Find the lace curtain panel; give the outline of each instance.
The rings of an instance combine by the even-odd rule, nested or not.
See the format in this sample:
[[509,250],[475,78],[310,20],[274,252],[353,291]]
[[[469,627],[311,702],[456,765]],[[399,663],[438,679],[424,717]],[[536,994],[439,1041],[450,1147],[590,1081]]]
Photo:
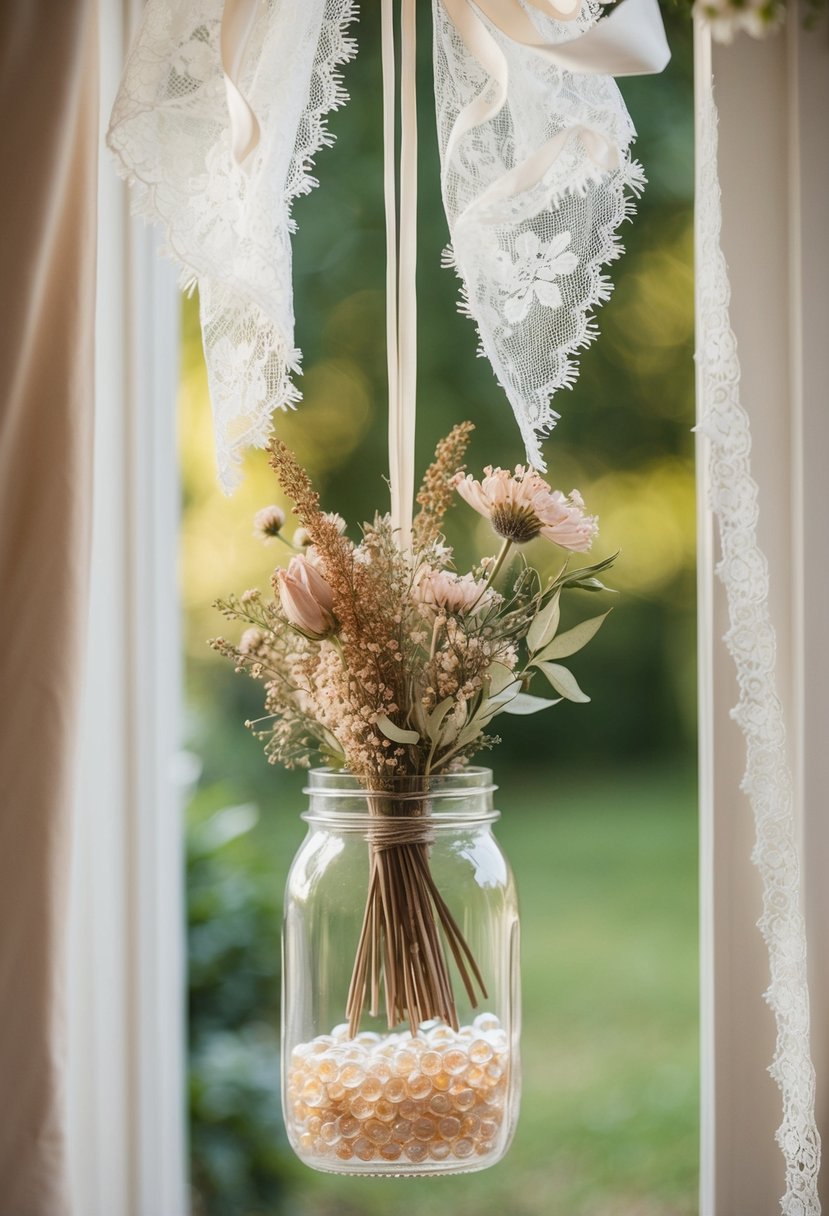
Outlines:
[[776,1046],[770,1071],[782,1094],[783,1115],[776,1137],[784,1158],[786,1187],[780,1206],[785,1216],[819,1216],[818,1185],[820,1143],[815,1118],[815,1073],[811,1058],[805,924],[802,911],[801,866],[794,814],[793,782],[788,760],[786,726],[777,687],[775,631],[770,617],[768,565],[756,539],[759,514],[758,488],[751,471],[751,423],[740,397],[740,362],[729,313],[731,291],[726,263],[721,247],[721,196],[717,165],[718,137],[710,33],[699,21],[696,30],[696,239],[697,409],[710,501],[720,537],[721,559],[716,570],[725,590],[730,625],[724,640],[736,668],[740,699],[732,714],[746,740],[746,765],[742,783],[754,815],[756,838],[752,858],[762,882],[762,914],[758,924],[769,951],[770,984],[765,996],[776,1021]]

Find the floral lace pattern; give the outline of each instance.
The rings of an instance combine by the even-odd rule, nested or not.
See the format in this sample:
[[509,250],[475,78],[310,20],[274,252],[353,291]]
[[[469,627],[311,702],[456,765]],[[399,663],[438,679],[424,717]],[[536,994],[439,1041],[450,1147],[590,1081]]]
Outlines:
[[561,289],[555,281],[558,277],[572,273],[578,267],[578,257],[567,249],[573,236],[568,232],[561,233],[552,240],[547,248],[542,248],[540,238],[532,230],[520,233],[515,243],[516,261],[504,257],[504,282],[512,294],[507,294],[503,307],[506,320],[513,326],[525,321],[535,300],[544,307],[557,308],[564,302]]
[[[611,285],[602,268],[622,253],[616,230],[633,209],[633,198],[645,183],[640,169],[628,152],[635,132],[615,82],[609,76],[572,73],[512,41],[481,15],[506,64],[505,101],[499,112],[456,137],[455,129],[463,114],[497,85],[470,53],[440,0],[433,0],[435,88],[443,199],[452,241],[443,262],[455,269],[461,281],[461,309],[476,322],[481,348],[512,406],[532,465],[544,469],[540,441],[560,417],[549,402],[558,389],[571,386],[577,375],[576,353],[598,335],[591,311],[609,296]],[[524,10],[548,43],[563,42],[591,27],[602,9],[589,0],[573,22],[556,22],[529,5]],[[526,175],[522,171],[544,147],[556,148],[542,172]],[[517,171],[521,175],[520,188],[512,189]]]
[[821,1145],[815,1121],[815,1073],[810,1054],[805,925],[800,907],[800,867],[794,819],[792,779],[787,760],[784,716],[776,685],[776,638],[768,607],[768,567],[757,541],[758,488],[751,474],[749,417],[740,401],[740,364],[729,315],[730,291],[727,267],[720,245],[721,200],[717,169],[717,115],[710,79],[697,101],[697,327],[700,429],[707,438],[711,509],[718,520],[722,552],[717,572],[726,588],[730,625],[725,641],[736,665],[740,696],[733,714],[747,740],[747,759],[742,788],[749,797],[757,827],[753,860],[762,877],[763,909],[759,925],[769,950],[771,981],[765,996],[776,1020],[777,1038],[771,1072],[782,1093],[784,1117],[776,1135],[786,1164],[786,1190],[780,1205],[785,1216],[820,1216],[817,1185]]
[[356,16],[355,0],[303,0],[303,4],[262,3],[240,68],[239,85],[259,121],[263,137],[243,169],[233,160],[220,43],[223,0],[148,0],[113,110],[108,139],[122,173],[131,181],[134,210],[159,223],[166,234],[166,250],[181,266],[184,286],[199,286],[202,329],[215,427],[219,481],[228,493],[240,481],[239,463],[246,447],[266,445],[274,409],[292,408],[301,397],[291,378],[299,371],[300,353],[295,347],[290,234],[293,229],[290,204],[317,184],[311,173],[313,156],[333,139],[326,128],[326,115],[347,100],[337,69],[354,55],[356,46],[347,29]]

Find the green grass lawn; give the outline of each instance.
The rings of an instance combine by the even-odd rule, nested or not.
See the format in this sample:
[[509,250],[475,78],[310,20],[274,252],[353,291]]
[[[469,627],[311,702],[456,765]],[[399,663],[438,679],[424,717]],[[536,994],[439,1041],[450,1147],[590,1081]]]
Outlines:
[[[456,1178],[413,1180],[366,1180],[317,1175],[294,1160],[279,1133],[274,1069],[267,1065],[275,1040],[256,1031],[264,1012],[251,994],[248,1027],[243,1003],[236,1009],[236,1031],[214,1027],[224,1057],[224,1104],[197,1103],[193,1132],[197,1155],[214,1152],[237,1160],[200,1208],[208,1214],[328,1216],[555,1216],[689,1216],[697,1210],[697,992],[696,797],[693,777],[686,772],[623,771],[555,786],[503,771],[499,801],[504,816],[496,829],[517,876],[522,908],[524,1035],[522,1112],[516,1139],[505,1162],[487,1172]],[[257,826],[220,847],[232,909],[221,908],[205,930],[258,939],[237,944],[238,970],[267,971],[276,939],[279,893],[302,829],[296,784],[279,779],[277,805],[262,808]],[[223,805],[221,787],[211,786],[199,793],[191,810],[191,824],[206,823]],[[251,1078],[238,1078],[240,1117],[232,1117],[233,1059],[256,1074],[258,1104],[245,1097]],[[216,980],[234,993],[257,990],[243,973],[235,985],[232,962]],[[265,919],[246,921],[244,903],[261,895]],[[264,1068],[250,1064],[251,1033],[265,1059]],[[261,1202],[250,1182],[253,1158],[263,1181]],[[209,1095],[211,1083],[205,1086],[195,1063],[196,1085]]]

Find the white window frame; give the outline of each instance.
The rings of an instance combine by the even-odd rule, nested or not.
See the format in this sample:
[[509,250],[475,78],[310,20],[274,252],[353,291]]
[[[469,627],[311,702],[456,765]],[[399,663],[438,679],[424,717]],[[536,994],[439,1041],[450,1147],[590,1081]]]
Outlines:
[[82,721],[70,916],[69,1065],[68,1096],[72,1203],[76,1216],[184,1216],[189,1210],[187,1178],[185,939],[182,802],[175,761],[181,746],[181,656],[177,570],[179,502],[175,405],[178,382],[180,301],[174,268],[157,255],[158,232],[129,217],[127,194],[103,145],[104,130],[141,4],[136,0],[105,0],[100,7],[101,115],[92,580],[86,684]]
[[[176,552],[179,491],[175,436],[179,304],[173,270],[156,256],[157,233],[129,219],[126,195],[105,154],[101,161],[94,536],[90,642],[78,798],[71,921],[69,1110],[73,1200],[77,1216],[186,1216],[187,1195],[185,946],[181,799],[174,772],[181,731],[181,680]],[[823,116],[829,113],[829,44],[825,29],[804,35],[795,3],[787,34],[762,44],[745,37],[713,54],[719,107],[724,249],[731,268],[734,326],[743,356],[743,401],[753,417],[755,475],[761,487],[761,542],[772,569],[773,612],[780,646],[780,683],[790,726],[800,828],[804,842],[806,909],[810,927],[813,1027],[829,1026],[829,959],[819,936],[829,911],[823,859],[829,857],[829,820],[822,813],[822,797],[829,784],[829,648],[823,645],[829,589],[824,523],[829,422],[825,401],[829,372],[829,251],[823,211],[829,190]],[[782,1159],[771,1138],[780,1118],[779,1092],[765,1073],[773,1050],[773,1020],[760,999],[768,978],[768,961],[758,932],[759,880],[749,861],[753,830],[748,805],[738,789],[744,745],[727,712],[737,699],[731,666],[720,640],[725,622],[722,590],[714,578],[715,542],[705,503],[705,469],[699,460],[699,597],[702,1063],[700,1216],[743,1216],[774,1212],[783,1189]],[[102,113],[105,122],[141,0],[105,0],[101,7]],[[829,1038],[817,1032],[813,1047],[819,1082],[829,1075]],[[819,1125],[829,1137],[829,1096],[818,1090]]]

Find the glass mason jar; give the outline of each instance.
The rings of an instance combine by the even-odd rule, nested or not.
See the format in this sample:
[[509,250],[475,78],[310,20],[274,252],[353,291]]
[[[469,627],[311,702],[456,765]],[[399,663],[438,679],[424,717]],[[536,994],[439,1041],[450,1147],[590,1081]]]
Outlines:
[[308,831],[288,875],[284,911],[282,993],[282,1096],[285,1121],[292,1148],[307,1165],[325,1172],[397,1176],[470,1172],[492,1165],[505,1154],[513,1135],[519,1106],[520,1068],[519,926],[516,893],[510,868],[492,830],[499,814],[493,807],[492,772],[470,767],[453,775],[396,781],[393,791],[367,792],[354,777],[333,770],[317,769],[309,773]]

